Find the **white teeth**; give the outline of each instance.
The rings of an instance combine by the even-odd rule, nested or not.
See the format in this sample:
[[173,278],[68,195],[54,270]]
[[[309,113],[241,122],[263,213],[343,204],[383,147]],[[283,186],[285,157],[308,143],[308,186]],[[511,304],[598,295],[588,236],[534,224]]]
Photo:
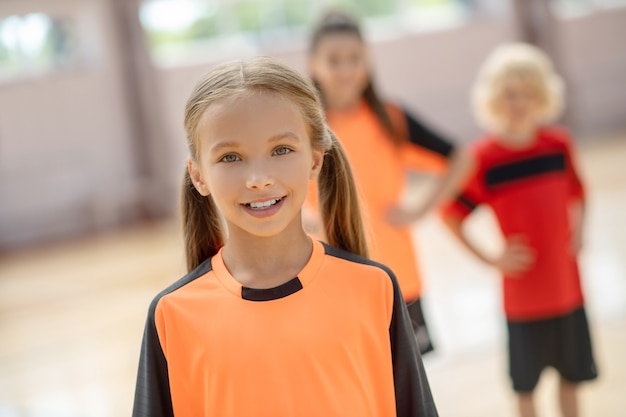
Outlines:
[[258,202],[248,203],[247,205],[254,209],[260,209],[267,208],[274,205],[281,200],[280,198],[278,199],[274,199],[263,202]]

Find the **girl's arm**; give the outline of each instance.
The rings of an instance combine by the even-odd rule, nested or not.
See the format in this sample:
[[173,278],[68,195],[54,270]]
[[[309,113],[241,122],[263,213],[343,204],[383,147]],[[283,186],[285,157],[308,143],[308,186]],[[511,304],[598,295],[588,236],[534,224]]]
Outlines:
[[498,269],[508,276],[515,277],[530,269],[534,264],[536,256],[535,252],[526,242],[525,236],[521,235],[510,236],[507,240],[504,249],[500,255],[496,257],[491,257],[485,254],[474,245],[467,237],[463,231],[462,220],[453,215],[444,216],[444,223],[452,233],[463,245],[467,249],[482,261]]
[[405,226],[420,219],[427,213],[446,200],[451,199],[458,190],[466,178],[474,168],[475,164],[473,159],[467,150],[462,147],[454,146],[450,140],[425,125],[404,108],[402,114],[406,128],[405,133],[410,144],[439,156],[447,160],[447,168],[444,173],[439,179],[426,199],[417,207],[406,208],[401,206],[391,207],[388,213],[388,221],[397,226]]
[[142,343],[132,417],[174,417],[169,384],[167,362],[160,343],[155,323],[155,314],[156,300],[152,303],[146,324]]
[[389,327],[392,354],[394,383],[396,398],[396,416],[411,417],[437,417],[438,415],[429,385],[419,349],[418,349],[410,317],[399,286],[393,272],[386,270],[392,278],[394,293],[394,302],[391,322]]
[[388,213],[388,220],[393,224],[397,226],[405,226],[418,220],[433,209],[437,207],[445,201],[450,199],[457,193],[463,182],[473,170],[475,166],[475,162],[467,151],[463,148],[456,148],[451,151],[448,168],[445,174],[439,178],[432,191],[421,205],[416,207],[406,208],[400,206],[392,207]]

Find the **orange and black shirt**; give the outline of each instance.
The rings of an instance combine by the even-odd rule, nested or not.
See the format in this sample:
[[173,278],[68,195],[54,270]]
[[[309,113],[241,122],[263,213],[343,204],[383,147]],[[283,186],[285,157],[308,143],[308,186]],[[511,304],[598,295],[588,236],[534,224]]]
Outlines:
[[492,208],[504,237],[521,234],[527,238],[527,244],[536,250],[536,259],[532,268],[519,277],[504,276],[503,287],[504,307],[507,318],[516,321],[533,320],[554,317],[571,312],[583,304],[583,299],[576,256],[572,249],[572,230],[568,208],[570,203],[584,198],[583,186],[573,166],[571,152],[571,139],[564,129],[554,126],[539,128],[534,144],[524,149],[515,150],[504,147],[496,136],[488,135],[475,142],[470,150],[478,166],[458,198],[443,207],[443,215],[456,217],[462,220],[481,204],[487,204]]
[[[329,125],[341,143],[347,155],[361,199],[361,209],[368,230],[371,259],[389,266],[397,276],[406,302],[411,302],[421,297],[422,283],[418,265],[417,256],[411,228],[394,226],[387,219],[387,211],[401,202],[407,186],[407,175],[409,171],[426,172],[432,174],[440,174],[446,170],[448,160],[454,149],[453,145],[447,140],[435,133],[399,106],[390,103],[385,106],[394,127],[402,139],[400,146],[395,142],[366,101],[362,101],[356,108],[346,111],[327,111],[326,115]],[[311,185],[308,202],[313,211],[317,210],[316,184]]]
[[298,276],[274,289],[255,289],[244,287],[232,277],[225,266],[220,252],[158,295],[150,306],[141,351],[133,416],[165,416],[188,417],[213,416],[245,417],[252,416],[437,416],[436,410],[400,290],[393,273],[382,265],[315,241],[312,256]]

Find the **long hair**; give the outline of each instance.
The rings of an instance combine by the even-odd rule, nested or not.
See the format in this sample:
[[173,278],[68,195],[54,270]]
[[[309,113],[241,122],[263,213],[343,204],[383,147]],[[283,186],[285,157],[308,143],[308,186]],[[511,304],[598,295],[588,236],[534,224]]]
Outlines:
[[[197,130],[201,117],[211,105],[224,100],[229,100],[255,93],[279,94],[297,105],[309,129],[311,145],[314,149],[323,150],[325,155],[318,181],[322,219],[329,244],[362,256],[369,256],[353,178],[347,159],[340,144],[327,126],[319,97],[314,86],[296,71],[274,59],[266,57],[259,57],[246,61],[229,62],[216,67],[203,77],[190,95],[185,108],[184,126],[191,158],[199,162]],[[211,196],[202,196],[191,183],[189,172],[184,173],[182,201],[184,241],[188,270],[193,270],[206,259],[216,254],[225,243],[225,233],[221,216]]]
[[[326,37],[338,34],[344,34],[353,35],[362,42],[365,42],[357,20],[348,14],[337,10],[331,10],[324,15],[315,27],[312,34],[309,49],[309,54],[314,55],[316,52],[320,42]],[[362,97],[372,110],[383,127],[389,135],[389,138],[397,145],[403,143],[402,137],[394,125],[391,118],[377,92],[371,74],[368,77],[368,82],[362,94]],[[324,97],[318,81],[313,78],[313,81],[320,94],[323,103]]]

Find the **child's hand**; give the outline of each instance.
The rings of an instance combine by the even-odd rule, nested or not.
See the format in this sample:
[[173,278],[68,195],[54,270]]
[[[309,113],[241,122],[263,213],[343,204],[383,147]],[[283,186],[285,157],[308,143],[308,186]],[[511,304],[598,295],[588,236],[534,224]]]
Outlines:
[[506,275],[514,277],[518,277],[532,268],[536,259],[536,251],[525,243],[527,239],[524,235],[512,235],[507,241],[506,246],[501,256],[492,262],[492,265],[499,269]]
[[420,211],[411,211],[400,205],[388,207],[385,217],[388,222],[392,225],[396,227],[404,227],[408,226],[412,223],[422,218],[424,214]]

